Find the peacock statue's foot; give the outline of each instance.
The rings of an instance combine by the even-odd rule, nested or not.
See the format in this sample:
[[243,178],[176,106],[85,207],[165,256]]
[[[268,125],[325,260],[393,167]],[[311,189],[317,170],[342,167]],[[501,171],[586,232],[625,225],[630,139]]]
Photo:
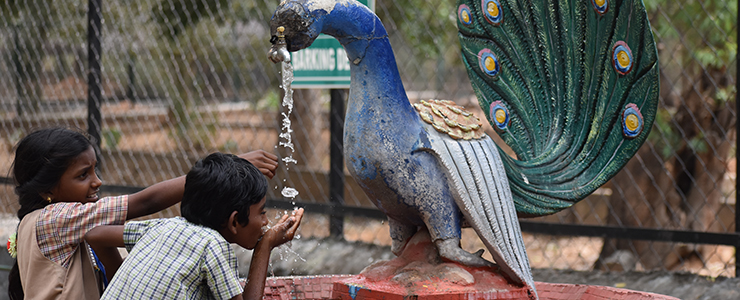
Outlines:
[[483,250],[481,250],[475,253],[470,253],[464,250],[460,246],[460,240],[455,238],[436,240],[435,243],[438,250],[439,254],[443,259],[456,262],[465,265],[473,267],[494,267],[495,264],[482,258]]

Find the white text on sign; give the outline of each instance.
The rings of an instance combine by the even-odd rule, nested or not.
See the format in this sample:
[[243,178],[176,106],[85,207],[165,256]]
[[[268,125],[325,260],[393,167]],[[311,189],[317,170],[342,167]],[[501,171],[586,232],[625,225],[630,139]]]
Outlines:
[[343,71],[348,71],[350,67],[349,62],[346,58],[345,49],[341,48],[320,48],[316,49],[306,48],[301,51],[292,53],[291,60],[295,71],[332,71],[336,70]]

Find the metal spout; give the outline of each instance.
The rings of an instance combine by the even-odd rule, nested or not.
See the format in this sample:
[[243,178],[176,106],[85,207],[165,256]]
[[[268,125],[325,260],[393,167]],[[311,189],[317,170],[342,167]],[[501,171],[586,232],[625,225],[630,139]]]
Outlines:
[[291,60],[290,54],[287,49],[287,45],[285,39],[284,30],[286,29],[282,26],[280,26],[276,29],[277,33],[276,39],[270,49],[268,53],[268,57],[273,63],[284,62],[290,62]]

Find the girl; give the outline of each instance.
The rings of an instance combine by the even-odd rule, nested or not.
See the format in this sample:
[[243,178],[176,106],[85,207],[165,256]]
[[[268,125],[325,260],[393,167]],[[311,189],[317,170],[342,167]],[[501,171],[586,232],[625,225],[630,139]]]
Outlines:
[[[134,194],[98,199],[98,192],[102,183],[95,171],[97,161],[92,142],[82,133],[68,128],[50,128],[36,131],[26,136],[17,144],[14,162],[12,167],[16,193],[19,198],[20,208],[17,213],[20,220],[17,231],[17,240],[8,242],[11,255],[17,253],[17,260],[10,272],[8,293],[11,299],[23,299],[24,295],[30,299],[99,299],[102,289],[101,282],[105,276],[97,272],[103,267],[95,260],[95,254],[84,241],[86,232],[98,225],[121,225],[126,220],[154,213],[177,203],[182,198],[185,180],[184,176],[158,183]],[[271,178],[277,166],[277,156],[263,151],[254,151],[240,156],[256,165],[263,174]]]

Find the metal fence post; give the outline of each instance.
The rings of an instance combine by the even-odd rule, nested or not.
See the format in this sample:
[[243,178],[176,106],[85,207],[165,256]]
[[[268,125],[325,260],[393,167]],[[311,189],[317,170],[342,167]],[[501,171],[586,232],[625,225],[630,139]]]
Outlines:
[[[97,153],[100,153],[101,139],[101,114],[100,110],[101,100],[101,66],[100,62],[101,56],[101,47],[100,38],[102,29],[101,26],[101,16],[102,12],[101,5],[101,0],[88,0],[88,19],[87,42],[88,76],[88,91],[87,100],[88,104],[87,125],[87,130],[89,135],[94,138]],[[99,162],[98,166],[102,165]]]
[[23,77],[21,76],[22,68],[20,60],[20,51],[19,42],[18,27],[17,23],[12,25],[13,39],[13,49],[12,54],[13,70],[12,74],[14,81],[16,89],[16,111],[18,116],[22,118],[24,113],[23,102],[26,98],[23,94],[23,85],[22,83]]
[[126,97],[128,98],[132,105],[136,103],[134,88],[135,90],[135,72],[134,74],[135,60],[136,58],[134,53],[132,51],[128,51],[126,67],[127,76]]
[[337,208],[341,208],[344,204],[344,195],[345,183],[343,153],[343,130],[345,115],[344,91],[339,89],[330,89],[330,160],[329,181],[330,201],[333,213],[330,216],[330,235],[333,237],[343,237],[343,214],[336,214]]
[[[740,221],[740,213],[738,213],[738,204],[740,204],[740,196],[738,192],[739,185],[736,178],[735,185],[735,231],[736,235],[735,256],[735,278],[740,277],[740,228],[738,228]],[[738,98],[738,93],[740,90],[740,80],[738,80],[738,76],[740,76],[740,61],[736,53],[736,75],[735,79],[736,83],[736,116],[738,111],[740,111],[740,102]],[[736,18],[736,45],[740,45],[740,26],[740,18]],[[738,137],[738,130],[740,130],[740,124],[736,121],[736,149],[740,149],[740,140]],[[738,171],[737,153],[736,155],[736,175]],[[736,16],[740,15],[740,5],[738,5],[738,11]],[[740,0],[738,0],[738,4],[740,4]]]

